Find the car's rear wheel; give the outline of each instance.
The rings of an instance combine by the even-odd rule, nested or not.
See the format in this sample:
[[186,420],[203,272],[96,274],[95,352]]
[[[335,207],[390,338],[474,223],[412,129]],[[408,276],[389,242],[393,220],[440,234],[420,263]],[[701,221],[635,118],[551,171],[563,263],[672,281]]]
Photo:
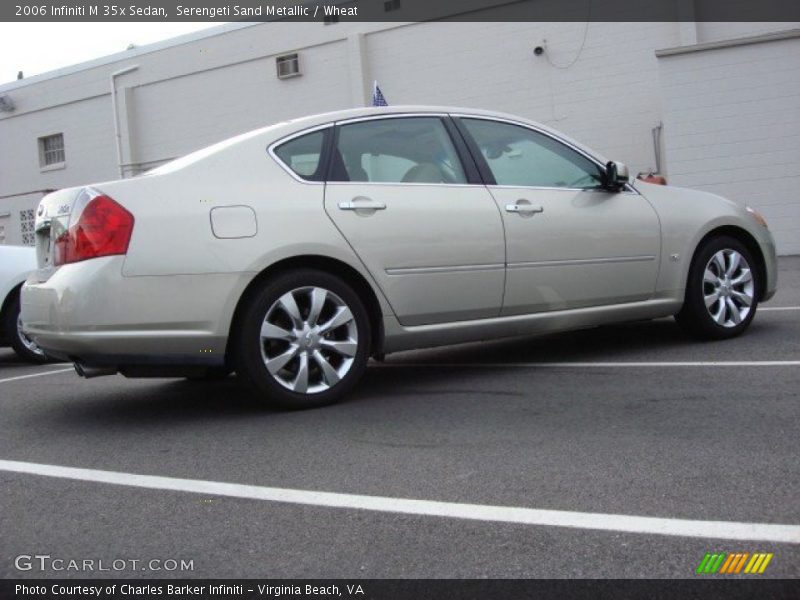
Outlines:
[[755,314],[758,302],[759,279],[760,275],[754,257],[748,248],[737,239],[725,235],[709,239],[698,251],[690,268],[683,308],[676,317],[677,321],[691,333],[703,339],[725,339],[741,334],[749,325]]
[[11,346],[18,356],[27,361],[37,363],[47,363],[49,359],[38,345],[24,334],[22,330],[21,310],[19,294],[18,292],[10,299],[5,316],[4,329],[9,340]]
[[280,275],[266,282],[251,296],[239,322],[234,344],[237,374],[253,387],[265,403],[276,408],[301,409],[326,405],[338,401],[352,389],[364,372],[369,354],[370,326],[367,312],[357,294],[345,283],[338,278],[322,271],[303,269]]

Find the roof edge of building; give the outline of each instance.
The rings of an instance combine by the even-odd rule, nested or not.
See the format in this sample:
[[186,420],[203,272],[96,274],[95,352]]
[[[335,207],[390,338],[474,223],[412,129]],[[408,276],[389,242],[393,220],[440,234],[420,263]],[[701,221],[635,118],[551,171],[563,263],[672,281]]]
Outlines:
[[705,51],[763,43],[775,41],[794,39],[800,37],[800,28],[794,28],[781,31],[773,32],[751,36],[741,37],[697,44],[684,46],[680,46],[658,50],[655,53],[658,58],[678,55],[688,54]]
[[39,74],[22,79],[0,84],[0,93],[6,92],[53,79],[131,59],[147,54],[213,37],[260,24],[256,22],[249,22],[243,23],[233,22],[219,25],[144,45],[129,50],[125,50]]

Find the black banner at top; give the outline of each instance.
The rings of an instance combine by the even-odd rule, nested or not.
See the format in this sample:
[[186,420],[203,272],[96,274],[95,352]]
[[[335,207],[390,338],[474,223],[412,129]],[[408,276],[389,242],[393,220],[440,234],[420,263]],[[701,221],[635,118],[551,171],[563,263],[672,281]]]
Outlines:
[[159,22],[199,21],[216,22],[242,21],[371,22],[415,22],[439,20],[485,22],[532,21],[660,22],[681,21],[711,22],[800,21],[800,0],[466,0],[160,0],[4,0],[0,4],[0,21],[51,22]]

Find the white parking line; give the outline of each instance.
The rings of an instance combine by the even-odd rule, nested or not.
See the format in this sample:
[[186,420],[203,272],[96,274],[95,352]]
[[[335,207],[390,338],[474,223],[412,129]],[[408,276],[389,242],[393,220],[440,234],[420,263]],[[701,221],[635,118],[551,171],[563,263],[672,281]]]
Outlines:
[[552,510],[517,507],[459,503],[291,489],[136,474],[23,462],[0,460],[0,471],[159,490],[175,491],[331,508],[338,508],[506,523],[699,538],[761,541],[800,544],[800,525],[694,520]]
[[375,364],[374,367],[400,367],[471,368],[624,368],[701,367],[781,367],[800,366],[800,360],[792,360],[788,361],[670,361],[638,362],[631,361],[613,362],[539,362],[475,363],[394,363],[388,362]]
[[29,374],[2,379],[0,379],[0,383],[2,383],[25,379],[37,377],[50,375],[70,371],[74,372],[74,368],[70,367],[71,368],[63,368],[47,371],[49,372]]
[[782,306],[780,307],[758,307],[757,312],[768,311],[787,311],[800,310],[800,306]]

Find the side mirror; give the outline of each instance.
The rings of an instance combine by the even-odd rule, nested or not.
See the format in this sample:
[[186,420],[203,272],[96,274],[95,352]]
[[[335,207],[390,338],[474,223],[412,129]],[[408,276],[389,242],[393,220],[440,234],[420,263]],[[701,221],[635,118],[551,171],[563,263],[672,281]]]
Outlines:
[[611,191],[619,191],[629,182],[629,174],[627,166],[623,163],[615,161],[609,161],[606,166],[604,187]]

